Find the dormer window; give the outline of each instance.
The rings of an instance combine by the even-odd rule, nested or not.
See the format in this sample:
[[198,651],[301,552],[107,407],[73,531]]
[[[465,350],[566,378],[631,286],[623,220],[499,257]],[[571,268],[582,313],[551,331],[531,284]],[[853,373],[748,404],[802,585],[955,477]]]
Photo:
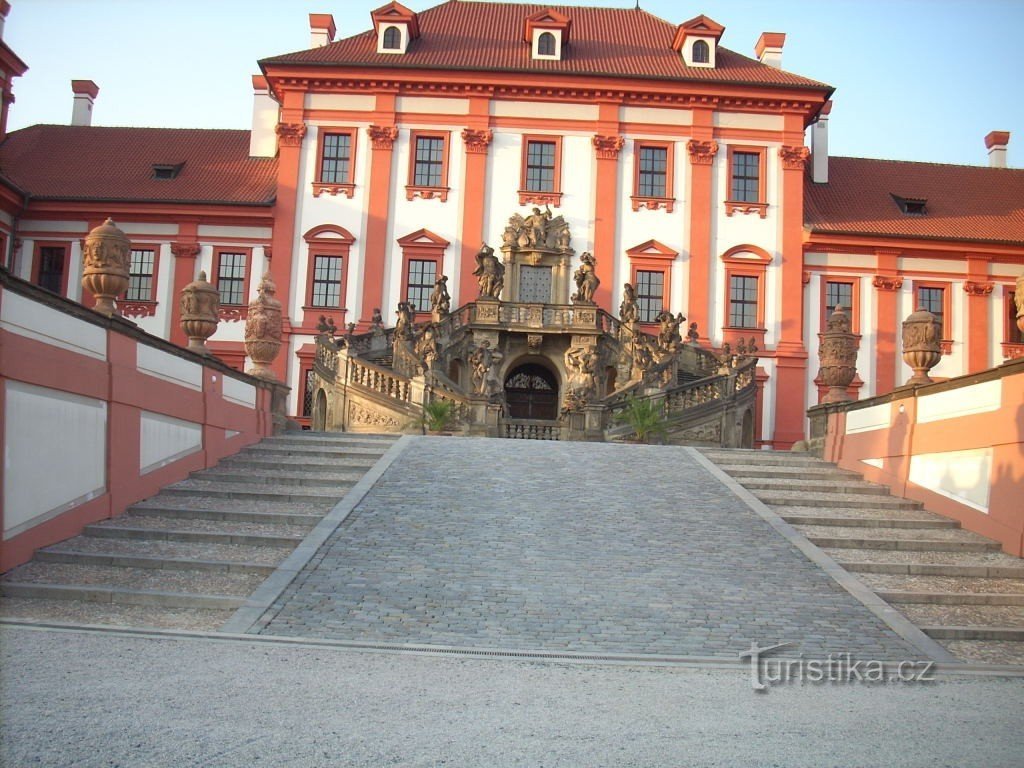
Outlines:
[[926,204],[927,200],[923,198],[907,198],[891,193],[892,197],[900,209],[904,214],[922,216],[927,214]]
[[176,178],[182,169],[184,162],[176,164],[153,164],[153,179],[167,180]]
[[532,59],[537,60],[562,60],[564,48],[568,42],[572,22],[568,17],[561,13],[552,9],[548,9],[531,15],[525,19],[524,40],[531,45]]
[[716,63],[716,51],[718,42],[725,28],[713,20],[705,16],[701,15],[681,24],[677,29],[672,45],[673,49],[681,54],[685,64],[691,67],[714,68]]
[[402,34],[398,27],[392,25],[387,27],[384,31],[382,38],[382,48],[389,50],[401,50]]
[[377,36],[377,52],[387,54],[407,54],[410,42],[419,36],[418,22],[416,13],[397,2],[392,2],[371,12],[371,16]]

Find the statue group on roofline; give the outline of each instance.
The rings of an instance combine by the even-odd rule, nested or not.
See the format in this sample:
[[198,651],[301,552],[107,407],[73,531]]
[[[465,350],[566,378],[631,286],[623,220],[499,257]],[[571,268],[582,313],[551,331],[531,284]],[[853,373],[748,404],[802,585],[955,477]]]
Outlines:
[[571,254],[569,226],[562,215],[554,216],[548,205],[543,212],[537,206],[525,217],[517,213],[511,216],[502,236],[503,249],[528,250],[543,250]]

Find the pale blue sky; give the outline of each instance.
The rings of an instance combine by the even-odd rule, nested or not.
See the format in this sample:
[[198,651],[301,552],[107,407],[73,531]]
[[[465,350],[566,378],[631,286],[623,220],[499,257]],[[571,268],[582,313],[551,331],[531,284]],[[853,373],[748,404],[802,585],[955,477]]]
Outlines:
[[[703,12],[727,27],[721,44],[749,56],[761,31],[787,32],[783,68],[836,86],[830,130],[831,154],[981,165],[988,161],[982,138],[992,129],[1012,131],[1008,163],[1024,168],[1024,48],[1019,39],[1024,31],[1024,0],[683,0],[641,0],[641,7],[675,24]],[[250,74],[258,72],[257,59],[309,47],[308,12],[333,12],[341,38],[370,28],[370,10],[384,3],[379,0],[13,0],[3,38],[31,69],[15,83],[16,103],[12,107],[9,126],[12,130],[36,123],[68,123],[71,112],[70,79],[94,79],[101,89],[94,113],[94,125],[247,128],[251,112]],[[584,4],[631,8],[632,2],[591,0]],[[405,0],[417,12],[437,4],[426,0]]]

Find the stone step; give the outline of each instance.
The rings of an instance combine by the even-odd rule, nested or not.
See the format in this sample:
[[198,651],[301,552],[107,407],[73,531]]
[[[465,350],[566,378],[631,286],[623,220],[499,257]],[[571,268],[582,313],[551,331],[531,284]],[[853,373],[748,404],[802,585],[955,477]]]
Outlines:
[[927,563],[852,562],[839,560],[839,565],[850,572],[870,574],[911,575],[969,578],[998,578],[1019,580],[1024,584],[1024,567],[1020,568],[978,565]]
[[919,628],[935,640],[979,640],[1024,642],[1024,627],[997,627],[964,625],[956,626],[925,625]]
[[815,466],[835,469],[835,465],[805,453],[796,453],[777,451],[769,451],[742,449],[729,449],[701,448],[699,451],[717,464],[726,464],[756,466]]
[[164,517],[181,519],[212,520],[235,522],[247,522],[277,524],[289,524],[313,527],[323,518],[322,514],[228,510],[183,508],[170,504],[138,504],[131,507],[129,511],[134,518],[147,517]]
[[215,572],[179,568],[167,570],[81,563],[47,563],[34,560],[13,569],[2,580],[22,584],[41,584],[167,592],[185,594],[247,597],[265,578],[262,574]]
[[1024,566],[1024,560],[1001,551],[974,552],[910,551],[880,550],[832,549],[826,548],[825,552],[835,559],[845,562],[859,562],[897,564],[922,564],[972,566],[1018,569]]
[[157,540],[180,542],[190,542],[220,544],[237,544],[263,546],[293,547],[303,540],[301,536],[270,535],[262,534],[242,534],[165,529],[161,530],[145,527],[132,527],[120,525],[87,525],[83,531],[86,536],[101,538]]
[[934,529],[959,529],[959,522],[940,518],[931,519],[866,517],[849,517],[821,515],[782,514],[781,518],[794,525],[859,527],[864,528],[919,529],[923,530]]
[[804,507],[814,507],[820,510],[842,507],[870,509],[903,510],[920,510],[923,506],[918,502],[910,501],[891,496],[869,496],[861,494],[851,494],[824,492],[802,493],[786,490],[758,490],[753,493],[765,503],[775,506]]
[[878,528],[867,531],[860,527],[835,525],[829,526],[807,525],[797,525],[798,530],[806,536],[811,537],[815,536],[861,538],[866,536],[877,539],[921,539],[935,541],[972,542],[990,544],[997,544],[991,540],[977,534],[957,528],[932,529],[919,533],[908,533],[902,529],[892,528]]
[[959,593],[971,595],[988,593],[1018,595],[1024,598],[1024,580],[1020,579],[906,574],[859,573],[858,578],[868,586],[877,591],[948,593]]
[[364,473],[374,465],[378,459],[371,455],[351,457],[337,457],[328,459],[310,460],[303,457],[283,456],[258,456],[243,454],[237,454],[219,461],[217,469],[229,469],[248,472],[257,472],[269,469],[287,469],[294,468],[303,472],[327,474],[350,470]]
[[52,547],[45,550],[39,550],[35,553],[34,560],[43,563],[58,563],[105,566],[114,566],[126,568],[148,568],[160,570],[186,570],[207,571],[221,573],[243,573],[269,576],[276,569],[275,565],[252,562],[241,562],[163,557],[151,555],[135,555],[112,553],[97,553]]
[[287,557],[288,551],[280,546],[247,545],[185,541],[103,538],[81,535],[39,551],[66,550],[111,557],[144,557],[191,560],[204,560],[237,563],[251,563],[273,568]]
[[245,513],[256,512],[309,515],[322,517],[338,502],[336,497],[323,497],[311,502],[291,502],[286,499],[240,499],[221,495],[213,496],[172,494],[168,495],[160,494],[135,504],[130,509],[168,508],[178,510],[220,511]]
[[89,586],[5,582],[0,585],[0,594],[12,598],[26,598],[50,600],[63,600],[157,606],[177,608],[236,609],[245,604],[246,598],[242,597],[218,595],[199,595],[150,590],[136,590]]
[[153,515],[138,515],[132,510],[121,516],[95,524],[99,526],[111,525],[144,528],[155,530],[173,530],[218,533],[304,537],[315,523],[299,524],[292,524],[261,522],[233,522],[198,519],[183,519]]
[[363,448],[378,449],[383,453],[399,438],[395,436],[381,436],[361,435],[357,436],[339,435],[335,437],[330,437],[325,433],[317,433],[317,437],[309,437],[285,433],[287,434],[265,438],[259,445],[290,446],[294,445],[312,447],[349,448]]
[[808,536],[809,540],[817,546],[841,549],[858,549],[948,552],[976,552],[999,551],[1000,545],[996,542],[957,541],[926,539],[872,538]]
[[243,485],[259,491],[263,485],[299,486],[303,488],[331,489],[352,487],[366,472],[358,470],[349,472],[337,471],[330,474],[283,469],[261,469],[244,472],[234,468],[215,468],[192,473],[191,478],[195,480]]
[[216,632],[233,616],[235,609],[180,608],[135,604],[101,603],[62,599],[18,598],[8,597],[0,602],[0,615],[6,618],[35,622],[88,625],[106,625],[204,632]]
[[907,590],[876,590],[876,594],[888,603],[908,603],[950,605],[983,605],[1024,606],[1024,594],[1002,593],[942,592],[911,591]]
[[934,521],[950,522],[953,528],[960,524],[923,509],[907,510],[876,508],[831,507],[816,510],[810,509],[806,506],[781,506],[773,505],[775,512],[781,516],[817,516],[831,518],[921,521],[929,522]]
[[160,496],[197,496],[226,497],[238,499],[271,500],[294,502],[313,502],[325,499],[337,500],[343,497],[352,484],[342,485],[327,489],[317,487],[303,488],[284,486],[257,486],[256,489],[236,483],[188,479],[161,489]]
[[718,467],[732,476],[741,476],[755,478],[798,478],[817,479],[834,478],[839,480],[862,479],[859,474],[838,468],[829,464],[820,466],[814,465],[801,466],[779,465],[754,465],[732,464],[721,462],[715,462]]
[[901,603],[899,607],[900,612],[919,627],[930,626],[959,626],[1016,628],[1024,631],[1024,607],[1009,605],[993,605],[987,604],[975,605],[953,604]]
[[249,447],[238,455],[247,458],[251,457],[270,456],[301,457],[317,461],[335,458],[373,458],[375,462],[386,451],[372,447],[359,447],[347,446],[334,448],[326,446],[305,446],[299,443],[277,444],[258,443]]
[[748,489],[755,492],[762,491],[798,492],[812,494],[822,492],[832,494],[846,494],[876,496],[893,498],[887,488],[862,481],[812,480],[807,479],[775,478],[759,478],[736,474],[734,479]]

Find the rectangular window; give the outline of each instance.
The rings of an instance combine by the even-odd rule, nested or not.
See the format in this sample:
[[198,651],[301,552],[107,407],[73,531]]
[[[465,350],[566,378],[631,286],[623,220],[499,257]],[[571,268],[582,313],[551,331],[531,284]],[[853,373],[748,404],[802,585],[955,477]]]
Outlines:
[[1024,333],[1017,327],[1017,310],[1015,302],[1015,291],[1006,291],[1006,305],[1007,311],[1005,341],[1011,344],[1024,344]]
[[530,140],[527,144],[526,170],[524,190],[534,192],[555,192],[556,146],[555,141],[542,141]]
[[334,184],[345,184],[350,183],[351,175],[351,162],[352,136],[348,133],[328,133],[323,136],[319,182]]
[[341,306],[341,292],[343,260],[341,256],[330,256],[318,255],[314,257],[311,303],[312,307],[330,307],[335,308]]
[[129,283],[125,296],[126,301],[153,301],[153,282],[155,263],[155,251],[151,249],[132,249],[130,256]]
[[825,305],[826,317],[832,313],[838,305],[849,311],[852,311],[853,305],[853,284],[848,282],[837,282],[829,281],[826,283],[825,300]]
[[413,185],[420,186],[440,187],[443,183],[444,149],[445,143],[443,137],[425,136],[417,136],[415,144],[415,161],[413,179]]
[[408,262],[407,301],[411,303],[417,312],[429,312],[431,308],[430,297],[437,278],[437,262],[432,260],[420,260],[412,259]]
[[917,289],[917,308],[922,308],[933,314],[939,321],[943,330],[943,339],[948,338],[945,313],[945,289],[941,287],[919,286]]
[[45,289],[58,294],[62,294],[64,287],[64,280],[66,249],[61,246],[41,246],[38,251],[39,257],[36,284]]
[[217,277],[217,285],[220,295],[220,304],[225,305],[243,305],[245,297],[246,260],[246,253],[224,251],[219,253]]
[[667,198],[668,149],[664,147],[640,146],[638,159],[639,167],[637,189],[637,196]]
[[305,418],[310,418],[311,414],[315,382],[314,372],[312,368],[304,370],[304,384],[301,407],[301,416]]
[[637,305],[639,312],[639,323],[652,323],[656,321],[656,316],[663,311],[664,283],[664,271],[652,271],[636,270],[636,291]]
[[729,326],[740,328],[758,328],[757,314],[758,292],[758,278],[753,276],[734,275],[730,277],[729,290]]
[[731,193],[730,200],[737,202],[761,202],[760,171],[761,152],[736,151],[731,153]]

